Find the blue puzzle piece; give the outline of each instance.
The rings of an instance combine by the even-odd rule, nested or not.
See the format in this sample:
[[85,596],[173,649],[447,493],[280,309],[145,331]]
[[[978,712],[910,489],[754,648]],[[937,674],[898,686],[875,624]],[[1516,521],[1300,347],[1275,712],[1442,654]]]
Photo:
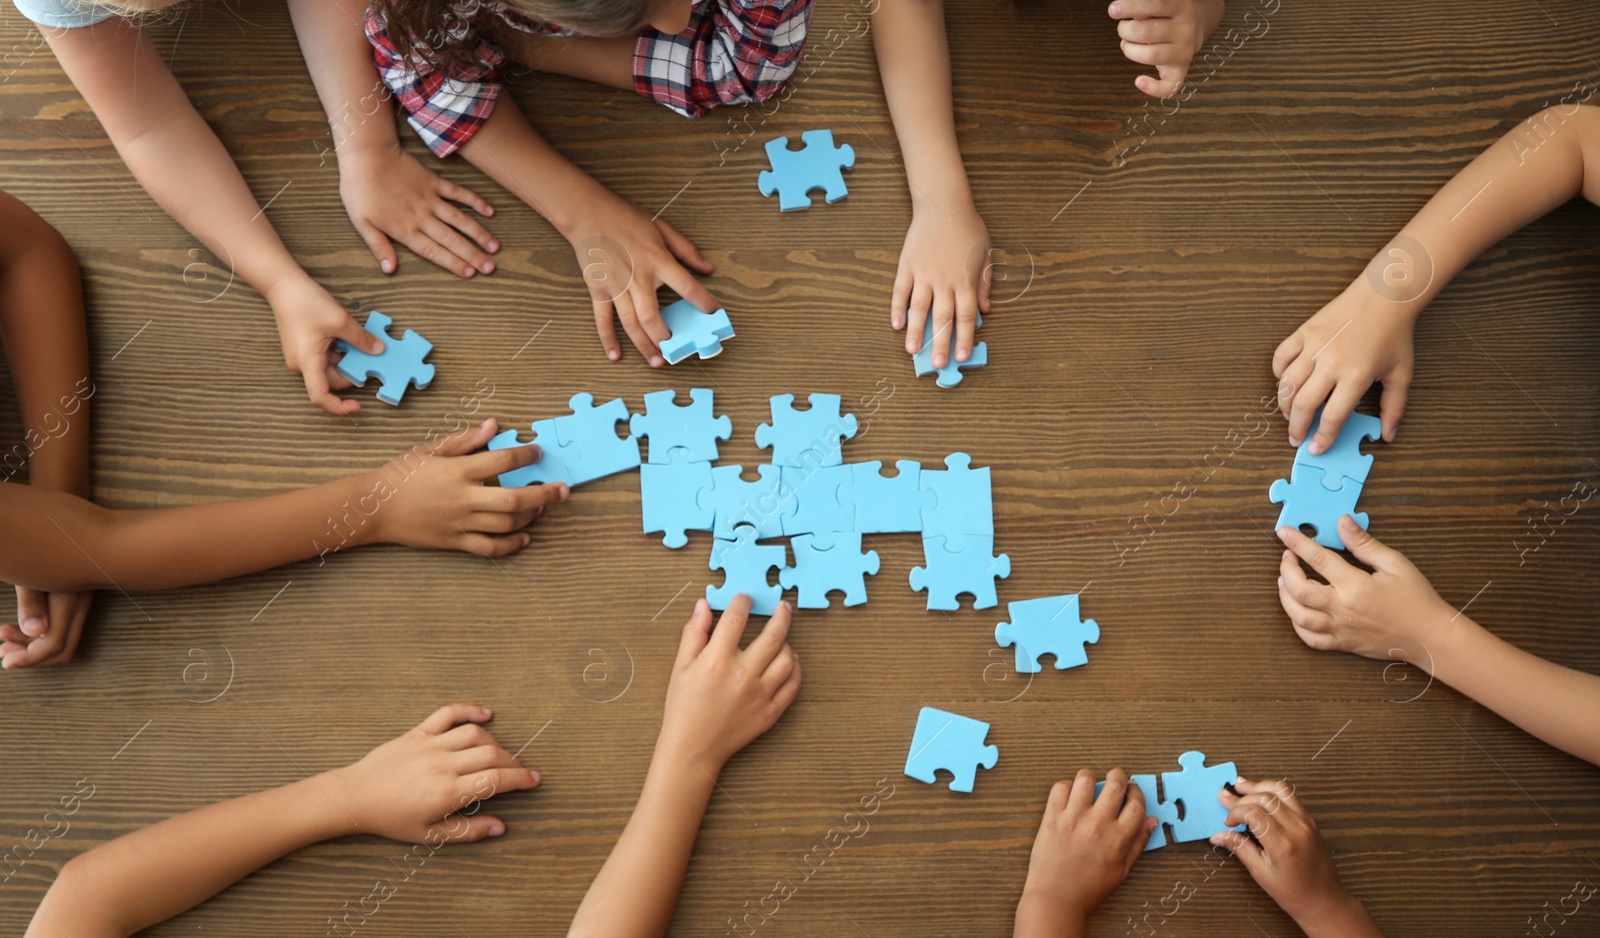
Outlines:
[[1270,501],[1283,504],[1276,526],[1298,528],[1302,525],[1309,525],[1315,529],[1315,541],[1323,546],[1338,550],[1345,549],[1337,527],[1338,518],[1344,514],[1350,514],[1361,528],[1366,529],[1369,523],[1368,514],[1354,512],[1363,486],[1347,479],[1342,489],[1330,491],[1323,482],[1323,471],[1317,468],[1296,463],[1291,470],[1292,481],[1276,480],[1269,489]]
[[787,136],[768,141],[764,146],[772,169],[762,171],[757,178],[761,194],[771,197],[776,191],[780,200],[780,211],[787,212],[809,208],[811,204],[809,193],[817,189],[823,189],[827,203],[834,203],[846,197],[848,193],[841,170],[854,167],[855,153],[850,145],[835,146],[831,129],[805,131],[801,137],[804,147],[798,151],[789,149]]
[[[1152,774],[1130,776],[1130,783],[1140,790],[1144,798],[1147,816],[1158,818],[1158,823],[1149,836],[1143,850],[1147,851],[1160,848],[1167,844],[1164,825],[1178,822],[1178,813],[1175,804],[1162,804],[1159,799],[1156,776]],[[1094,796],[1098,799],[1105,782],[1097,782]]]
[[503,431],[492,438],[487,445],[489,450],[502,450],[524,445],[528,442],[537,442],[542,450],[540,460],[527,466],[500,474],[497,479],[502,487],[523,487],[528,485],[566,482],[569,486],[574,484],[579,454],[576,446],[558,444],[552,420],[535,421],[532,427],[536,437],[531,441],[518,441],[518,431],[512,429]]
[[1098,625],[1094,620],[1079,621],[1079,598],[1076,593],[1008,603],[1009,622],[998,623],[995,630],[996,641],[1002,647],[1015,645],[1015,668],[1019,673],[1037,673],[1042,670],[1038,658],[1046,653],[1054,656],[1056,671],[1087,664],[1085,643],[1097,643],[1100,633]]
[[851,481],[852,475],[849,467],[840,465],[814,468],[781,467],[782,487],[794,507],[782,520],[783,534],[787,536],[811,535],[813,544],[819,549],[827,550],[834,546],[837,533],[857,531],[839,497],[841,487]]
[[959,610],[958,596],[964,592],[974,597],[974,609],[991,608],[997,604],[995,579],[1009,577],[1010,561],[1007,555],[992,556],[994,541],[992,537],[970,536],[962,540],[924,537],[925,566],[913,567],[909,577],[912,590],[926,590],[928,595],[926,608],[930,610]]
[[922,530],[925,538],[942,536],[957,539],[967,536],[992,536],[994,532],[991,473],[989,467],[970,469],[970,456],[958,452],[945,457],[946,470],[921,470],[919,483],[921,488],[935,493],[937,500],[933,506],[922,510]]
[[841,414],[841,396],[834,394],[809,394],[810,409],[803,411],[793,409],[794,397],[791,393],[771,397],[772,424],[759,424],[755,434],[758,447],[772,449],[770,462],[775,465],[801,468],[838,466],[842,464],[842,443],[856,434],[859,422],[853,414]]
[[899,474],[891,478],[880,475],[881,461],[873,461],[845,465],[851,472],[851,479],[839,487],[837,499],[852,525],[841,530],[856,530],[865,534],[921,532],[923,528],[922,510],[934,508],[938,497],[931,491],[920,487],[921,464],[915,461],[902,460],[895,463]]
[[686,300],[680,300],[660,309],[660,315],[672,335],[658,347],[668,364],[676,364],[693,354],[704,360],[715,357],[722,352],[722,341],[736,335],[725,309],[719,309],[712,313],[703,313]]
[[[1237,780],[1236,766],[1232,761],[1205,767],[1205,755],[1198,751],[1187,751],[1179,757],[1182,772],[1163,772],[1161,778],[1166,805],[1182,806],[1178,812],[1182,817],[1170,821],[1174,842],[1189,842],[1206,839],[1229,828],[1225,823],[1228,811],[1218,800],[1218,795],[1225,785],[1230,785]],[[1242,824],[1230,829],[1241,831],[1247,828]]]
[[730,419],[726,415],[713,417],[713,390],[696,388],[690,391],[691,405],[685,406],[675,404],[675,392],[670,389],[648,393],[644,397],[646,413],[632,415],[629,426],[634,437],[649,437],[649,462],[657,464],[672,462],[671,449],[681,448],[687,451],[687,461],[713,463],[719,456],[717,441],[730,439],[732,427]]
[[398,405],[408,385],[413,384],[421,391],[432,382],[435,372],[434,366],[423,361],[433,348],[432,344],[412,330],[406,330],[402,340],[394,340],[387,334],[392,318],[377,311],[371,311],[365,325],[366,330],[382,339],[385,347],[382,354],[374,356],[361,351],[341,340],[335,344],[344,355],[335,367],[341,375],[359,387],[364,387],[369,377],[375,376],[382,382],[377,392],[378,399],[391,405]]
[[616,424],[629,422],[630,416],[625,404],[620,398],[595,407],[592,395],[580,392],[569,399],[572,414],[553,418],[557,438],[563,445],[576,444],[578,449],[574,485],[638,467],[641,463],[638,442],[630,436],[618,437]]
[[837,533],[832,549],[819,549],[809,534],[793,538],[795,565],[780,572],[780,583],[785,589],[799,587],[797,608],[829,608],[828,592],[836,590],[844,593],[844,607],[854,606],[866,602],[865,575],[878,573],[880,566],[879,556],[876,551],[861,552],[862,542],[861,533]]
[[712,468],[709,463],[687,461],[682,450],[677,450],[674,461],[665,465],[647,463],[640,466],[641,504],[644,533],[663,532],[662,543],[669,548],[685,547],[687,530],[712,530],[714,513],[699,506],[697,499],[700,492],[712,486]]
[[[976,343],[967,362],[957,362],[951,349],[945,366],[937,368],[933,367],[933,317],[930,313],[925,321],[924,337],[920,349],[913,357],[915,373],[918,377],[936,372],[938,387],[946,389],[953,388],[963,380],[963,371],[982,367],[987,365],[986,342]],[[950,334],[942,334],[942,338],[949,344]],[[955,327],[953,321],[948,329],[953,331]],[[976,322],[981,327],[981,314]]]
[[920,712],[904,770],[906,775],[930,785],[937,782],[936,770],[948,771],[954,776],[948,790],[969,793],[973,790],[978,765],[991,770],[997,763],[999,754],[997,746],[986,745],[985,740],[990,727],[988,723],[930,707],[923,707]]
[[1322,484],[1331,491],[1339,491],[1348,481],[1364,486],[1375,457],[1359,452],[1362,441],[1378,441],[1381,437],[1382,422],[1380,418],[1360,413],[1352,413],[1342,427],[1333,444],[1322,455],[1314,455],[1309,452],[1310,441],[1314,438],[1320,424],[1321,412],[1319,408],[1305,440],[1297,450],[1295,464],[1324,470]]
[[768,465],[757,466],[760,480],[752,482],[741,478],[743,468],[737,464],[711,467],[711,486],[700,493],[698,507],[715,512],[714,531],[717,539],[733,540],[736,526],[747,525],[755,528],[760,539],[782,537],[784,517],[795,510],[795,499],[782,487],[779,467]]
[[752,614],[769,615],[775,613],[782,594],[782,585],[769,585],[767,572],[776,567],[780,572],[786,568],[787,549],[783,544],[769,545],[756,544],[757,531],[751,526],[739,526],[734,540],[716,540],[711,548],[710,569],[724,571],[724,583],[721,587],[707,586],[705,599],[713,610],[725,610],[736,594],[743,593],[752,597]]

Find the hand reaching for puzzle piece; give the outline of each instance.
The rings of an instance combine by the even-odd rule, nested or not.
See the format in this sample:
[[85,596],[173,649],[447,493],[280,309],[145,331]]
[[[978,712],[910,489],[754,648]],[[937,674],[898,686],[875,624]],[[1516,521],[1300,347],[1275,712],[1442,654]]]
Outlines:
[[1203,47],[1206,40],[1219,24],[1224,10],[1224,0],[1118,0],[1109,7],[1109,15],[1117,20],[1122,52],[1130,61],[1157,67],[1157,78],[1142,74],[1134,83],[1140,91],[1157,98],[1173,97],[1182,89],[1193,58]]

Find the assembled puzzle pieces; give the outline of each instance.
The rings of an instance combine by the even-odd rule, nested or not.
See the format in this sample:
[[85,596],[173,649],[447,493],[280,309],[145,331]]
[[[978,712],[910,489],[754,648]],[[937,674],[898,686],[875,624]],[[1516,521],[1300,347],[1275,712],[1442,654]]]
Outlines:
[[801,137],[804,147],[798,151],[789,149],[787,136],[768,141],[764,146],[772,169],[762,171],[757,178],[760,190],[764,196],[779,195],[780,211],[785,212],[807,209],[812,204],[808,193],[817,189],[823,190],[827,203],[839,202],[849,194],[841,171],[854,166],[855,154],[850,144],[835,146],[831,129],[804,131]]
[[423,361],[432,350],[433,345],[413,330],[406,330],[402,340],[395,340],[387,334],[393,319],[377,311],[371,311],[365,325],[366,330],[384,341],[384,351],[379,355],[370,355],[341,340],[335,344],[344,355],[335,366],[339,373],[358,387],[364,387],[369,377],[375,376],[382,382],[377,392],[378,399],[391,405],[399,404],[408,385],[414,384],[418,390],[425,389],[434,378],[434,366]]
[[1335,550],[1345,549],[1337,526],[1338,518],[1349,513],[1361,528],[1366,529],[1369,523],[1368,514],[1354,512],[1363,486],[1348,479],[1340,490],[1329,490],[1323,482],[1323,469],[1297,463],[1291,469],[1291,481],[1276,480],[1269,489],[1269,500],[1283,505],[1275,527],[1300,528],[1303,524],[1315,528],[1314,540],[1319,544]]
[[1382,422],[1379,418],[1359,413],[1351,413],[1333,443],[1320,456],[1310,453],[1309,446],[1318,429],[1322,413],[1319,408],[1305,440],[1297,450],[1294,464],[1313,467],[1325,471],[1322,484],[1331,491],[1339,491],[1348,480],[1364,486],[1375,457],[1360,453],[1360,444],[1364,441],[1376,441],[1381,439]]
[[1162,786],[1166,804],[1179,806],[1179,817],[1170,822],[1174,842],[1188,842],[1207,839],[1213,835],[1229,829],[1243,831],[1247,826],[1242,824],[1230,829],[1225,823],[1229,810],[1220,803],[1218,796],[1223,787],[1234,783],[1238,778],[1235,764],[1231,761],[1206,767],[1204,753],[1191,750],[1182,754],[1178,759],[1183,771],[1162,773]]
[[1076,593],[1057,596],[1008,603],[1009,622],[998,622],[995,631],[996,642],[1002,647],[1015,645],[1015,668],[1019,673],[1039,673],[1042,669],[1038,659],[1042,654],[1054,655],[1056,671],[1087,664],[1086,644],[1097,642],[1100,634],[1098,624],[1093,620],[1079,621],[1079,598]]
[[919,478],[921,488],[936,493],[936,504],[922,509],[922,530],[924,538],[947,537],[953,540],[969,536],[994,536],[991,468],[971,469],[969,454],[958,452],[945,457],[946,470],[921,470]]
[[787,536],[811,535],[813,544],[820,550],[832,549],[836,534],[857,531],[840,497],[841,487],[849,483],[853,477],[848,466],[834,466],[797,468],[781,467],[782,488],[793,505],[791,512],[782,519],[783,534]]
[[714,531],[717,539],[733,540],[736,526],[747,525],[755,528],[758,538],[775,538],[784,535],[784,518],[796,510],[795,498],[781,487],[780,467],[769,465],[757,466],[760,480],[752,482],[742,478],[743,468],[737,464],[711,467],[711,485],[698,495],[698,506],[714,513]]
[[487,449],[494,451],[526,445],[530,442],[540,444],[541,458],[532,464],[500,474],[497,479],[502,487],[523,487],[533,484],[565,483],[574,485],[580,454],[576,445],[560,445],[552,420],[541,420],[531,425],[536,437],[532,441],[520,441],[516,429],[505,430],[490,439]]
[[735,333],[726,311],[721,308],[712,313],[703,313],[685,298],[660,309],[660,315],[672,335],[658,347],[668,364],[677,364],[693,354],[704,360],[715,357],[722,352],[722,341],[734,337]]
[[920,483],[921,467],[918,461],[901,460],[896,462],[898,473],[894,478],[881,475],[881,461],[846,464],[852,477],[838,488],[837,498],[851,524],[841,530],[855,530],[865,534],[919,532],[923,530],[922,512],[937,505],[937,496],[931,489],[922,489]]
[[685,406],[675,403],[675,391],[669,389],[644,394],[646,413],[631,415],[630,426],[633,437],[648,437],[648,462],[660,465],[672,462],[671,449],[681,448],[687,451],[687,461],[713,463],[719,456],[717,441],[730,439],[732,429],[731,420],[725,415],[718,417],[713,415],[714,392],[709,389],[696,388],[690,391],[690,404]]
[[592,394],[580,393],[570,397],[569,406],[573,413],[551,419],[557,438],[563,445],[576,444],[578,460],[575,467],[576,477],[573,484],[579,484],[638,467],[641,463],[638,442],[630,436],[622,437],[615,432],[617,424],[630,422],[630,415],[622,399],[618,398],[598,406],[594,406]]
[[794,394],[781,394],[770,398],[772,423],[758,425],[755,436],[758,446],[772,450],[771,464],[799,468],[811,466],[837,466],[842,464],[842,443],[856,434],[859,422],[853,414],[841,414],[841,396],[836,394],[809,394],[810,410],[800,411],[793,408]]
[[[1167,843],[1165,825],[1176,823],[1178,819],[1178,811],[1175,803],[1164,804],[1160,801],[1156,776],[1152,774],[1130,776],[1130,783],[1139,789],[1144,799],[1147,816],[1158,818],[1158,823],[1151,832],[1143,849],[1147,851],[1164,847]],[[1097,800],[1106,782],[1096,782],[1094,793]]]
[[925,536],[923,540],[926,566],[913,567],[909,578],[913,590],[926,590],[928,595],[926,608],[930,610],[955,610],[960,608],[958,596],[964,592],[974,597],[974,609],[991,608],[997,604],[995,579],[1010,576],[1010,561],[1007,555],[992,556],[994,537],[967,536],[964,540]]
[[[963,378],[962,371],[984,367],[987,363],[986,342],[975,343],[967,362],[957,362],[952,352],[943,368],[932,365],[934,328],[933,317],[930,312],[925,321],[924,335],[921,346],[913,357],[915,373],[919,377],[934,373],[938,375],[937,384],[940,388],[949,389],[959,384]],[[948,328],[954,331],[955,325],[953,320]],[[976,324],[981,326],[982,320],[980,314]]]
[[812,535],[803,535],[793,538],[795,565],[780,572],[780,584],[785,588],[799,588],[797,608],[829,608],[828,592],[836,590],[844,593],[844,607],[854,606],[866,602],[865,575],[879,573],[880,561],[876,551],[861,552],[862,538],[860,532],[836,533],[831,549],[816,548]]
[[931,707],[923,707],[920,712],[904,770],[906,775],[930,785],[937,782],[936,770],[948,771],[954,776],[948,790],[969,793],[973,790],[978,765],[991,770],[997,763],[999,754],[997,746],[986,745],[985,740],[990,727],[988,723]]
[[663,532],[663,545],[669,548],[680,548],[687,544],[687,530],[712,530],[714,513],[711,509],[700,507],[697,498],[700,492],[711,487],[713,470],[710,463],[687,461],[684,449],[674,451],[674,461],[664,465],[645,463],[640,466],[641,506],[644,533]]
[[754,527],[743,525],[736,529],[734,540],[716,540],[711,548],[710,569],[724,571],[724,584],[720,587],[706,586],[706,600],[713,610],[725,610],[737,594],[743,593],[752,597],[752,614],[771,616],[776,610],[782,595],[782,586],[768,584],[768,571],[774,568],[784,570],[787,552],[783,544],[769,545],[756,544],[757,533]]

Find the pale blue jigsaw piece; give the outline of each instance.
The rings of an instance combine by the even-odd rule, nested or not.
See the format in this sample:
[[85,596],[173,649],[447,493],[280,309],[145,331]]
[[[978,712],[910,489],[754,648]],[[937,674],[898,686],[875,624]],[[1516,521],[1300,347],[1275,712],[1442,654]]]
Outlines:
[[[925,321],[924,337],[920,348],[913,357],[915,373],[918,377],[936,372],[938,387],[946,389],[953,388],[963,380],[963,371],[983,367],[987,364],[986,342],[975,343],[967,362],[956,362],[952,348],[945,366],[937,368],[933,367],[933,338],[934,328],[933,317],[930,311]],[[954,331],[955,325],[953,320],[948,328]],[[976,325],[982,326],[981,314]]]
[[771,197],[775,192],[779,195],[780,211],[787,212],[806,209],[811,206],[810,191],[822,189],[827,203],[836,203],[849,194],[841,171],[853,167],[855,159],[853,148],[847,144],[835,146],[831,129],[804,131],[801,136],[803,148],[797,151],[788,148],[788,137],[779,137],[765,143],[765,151],[772,169],[759,172],[758,185],[763,195]]
[[1183,771],[1162,773],[1161,778],[1166,805],[1182,806],[1176,813],[1182,816],[1170,821],[1174,842],[1189,842],[1206,839],[1225,830],[1245,831],[1244,823],[1230,829],[1225,822],[1229,810],[1218,801],[1218,795],[1224,786],[1233,784],[1237,778],[1236,766],[1232,761],[1205,767],[1205,753],[1190,750],[1178,758]]
[[722,587],[706,586],[706,600],[713,610],[725,610],[737,594],[743,593],[752,597],[752,614],[771,616],[775,612],[782,596],[782,586],[768,584],[768,571],[775,568],[781,572],[786,566],[787,549],[783,544],[769,545],[756,544],[757,531],[751,526],[739,526],[734,540],[716,540],[711,548],[710,569],[723,571],[725,575]]
[[919,480],[920,488],[936,493],[936,504],[922,509],[922,530],[925,538],[942,536],[957,539],[968,536],[994,536],[991,468],[971,469],[968,454],[958,452],[945,457],[945,470],[921,470]]
[[922,707],[904,769],[906,775],[928,784],[936,784],[936,770],[948,771],[954,776],[948,790],[969,793],[973,790],[978,765],[991,770],[997,763],[999,754],[998,747],[984,743],[990,727],[988,723],[931,707]]
[[782,488],[793,504],[793,510],[782,518],[783,534],[787,536],[811,535],[814,546],[823,550],[833,548],[836,534],[857,531],[840,498],[840,488],[852,480],[851,468],[841,465],[812,468],[781,467]]
[[1322,455],[1314,455],[1309,452],[1310,441],[1315,437],[1322,413],[1319,408],[1306,438],[1296,452],[1295,464],[1324,470],[1322,485],[1332,491],[1337,491],[1350,482],[1364,486],[1375,457],[1359,452],[1362,441],[1376,441],[1381,439],[1382,423],[1380,418],[1360,413],[1351,413],[1333,443]]
[[1079,598],[1076,593],[1051,597],[1010,602],[1007,607],[1010,621],[998,623],[995,630],[996,642],[1002,647],[1015,645],[1015,668],[1018,673],[1038,673],[1043,669],[1038,659],[1045,654],[1054,655],[1056,671],[1087,664],[1086,644],[1098,642],[1100,631],[1095,619],[1080,621]]
[[640,466],[641,500],[644,533],[663,532],[662,542],[668,549],[686,546],[688,530],[712,530],[714,512],[700,507],[697,500],[700,492],[712,486],[712,468],[710,463],[687,461],[682,450],[677,450],[673,462],[663,465],[647,463]]
[[554,418],[549,422],[554,425],[557,439],[564,445],[575,444],[578,449],[574,484],[579,484],[638,467],[641,463],[638,442],[632,436],[619,437],[616,431],[617,423],[629,423],[630,415],[622,399],[614,399],[600,406],[594,406],[592,394],[580,393],[570,397],[569,406],[574,413]]
[[693,354],[704,360],[715,357],[722,352],[722,341],[734,337],[735,333],[726,311],[720,308],[710,314],[702,312],[685,298],[660,309],[660,315],[672,335],[658,347],[668,364],[677,364]]
[[913,590],[926,590],[928,595],[926,608],[930,610],[956,610],[960,608],[958,596],[964,592],[974,597],[974,609],[993,608],[997,603],[995,579],[1009,577],[1010,561],[1007,555],[992,556],[994,538],[970,536],[962,540],[923,536],[925,565],[912,568],[909,579]]
[[741,478],[743,470],[738,464],[711,467],[711,485],[700,493],[698,503],[700,508],[714,512],[714,534],[721,540],[733,540],[736,527],[746,525],[756,528],[758,538],[774,538],[783,536],[783,518],[795,510],[795,501],[791,494],[782,489],[780,467],[768,465],[757,466],[760,480],[752,482]]
[[780,583],[785,589],[798,588],[797,608],[825,609],[829,607],[829,591],[843,591],[845,607],[858,605],[867,601],[865,575],[878,573],[881,561],[876,551],[861,552],[862,538],[860,532],[836,534],[831,549],[819,549],[810,534],[793,538],[795,561],[793,567],[780,571]]
[[851,479],[840,486],[837,498],[852,526],[842,530],[856,530],[865,534],[921,532],[923,528],[922,511],[936,506],[937,494],[920,486],[921,467],[918,461],[901,460],[896,462],[898,474],[892,478],[881,475],[881,461],[846,464],[851,473]]
[[834,394],[809,394],[810,410],[800,411],[793,408],[794,394],[781,394],[770,398],[772,424],[759,424],[754,437],[759,447],[773,450],[770,460],[773,465],[801,468],[838,466],[842,464],[842,443],[856,434],[859,422],[853,414],[841,414],[841,396]]
[[672,461],[671,450],[678,448],[685,450],[688,461],[712,463],[720,456],[717,441],[730,439],[732,429],[731,420],[725,415],[718,417],[713,415],[713,390],[696,388],[690,391],[690,403],[687,407],[675,403],[675,392],[670,389],[644,394],[646,413],[631,415],[630,426],[633,437],[648,437],[648,463],[665,464]]
[[378,399],[391,405],[399,404],[408,385],[414,384],[420,390],[425,389],[434,378],[435,367],[423,361],[434,346],[416,332],[408,329],[401,340],[394,340],[387,333],[393,319],[377,311],[371,311],[365,325],[366,331],[382,339],[385,347],[381,355],[370,355],[341,340],[335,343],[343,355],[335,367],[340,374],[358,387],[364,387],[369,377],[375,376],[382,382],[377,392]]
[[1296,463],[1292,468],[1290,481],[1276,480],[1269,489],[1270,501],[1284,505],[1275,526],[1299,529],[1303,524],[1315,528],[1315,542],[1332,549],[1343,550],[1345,546],[1338,532],[1337,522],[1341,515],[1350,514],[1363,530],[1370,524],[1368,514],[1354,512],[1363,486],[1348,479],[1340,490],[1328,490],[1323,482],[1323,470]]
[[529,442],[538,443],[541,449],[541,459],[532,464],[498,475],[499,484],[503,487],[522,487],[532,484],[547,484],[563,482],[574,486],[579,453],[576,445],[560,445],[551,420],[535,421],[532,426],[535,436],[532,441],[520,441],[516,429],[505,430],[490,439],[488,449],[495,451],[525,445]]
[[[1140,790],[1144,798],[1147,817],[1155,817],[1158,821],[1148,838],[1144,850],[1148,851],[1164,847],[1167,843],[1164,825],[1177,823],[1178,813],[1175,804],[1160,803],[1156,776],[1152,774],[1130,776],[1130,783]],[[1106,782],[1096,783],[1095,796],[1097,800]]]

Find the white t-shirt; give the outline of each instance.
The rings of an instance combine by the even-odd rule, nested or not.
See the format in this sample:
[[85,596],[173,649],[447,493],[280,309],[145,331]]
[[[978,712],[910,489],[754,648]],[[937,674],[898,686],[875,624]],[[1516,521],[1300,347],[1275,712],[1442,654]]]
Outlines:
[[115,9],[90,0],[12,0],[16,9],[33,22],[42,26],[57,28],[80,28],[97,24],[119,14]]

